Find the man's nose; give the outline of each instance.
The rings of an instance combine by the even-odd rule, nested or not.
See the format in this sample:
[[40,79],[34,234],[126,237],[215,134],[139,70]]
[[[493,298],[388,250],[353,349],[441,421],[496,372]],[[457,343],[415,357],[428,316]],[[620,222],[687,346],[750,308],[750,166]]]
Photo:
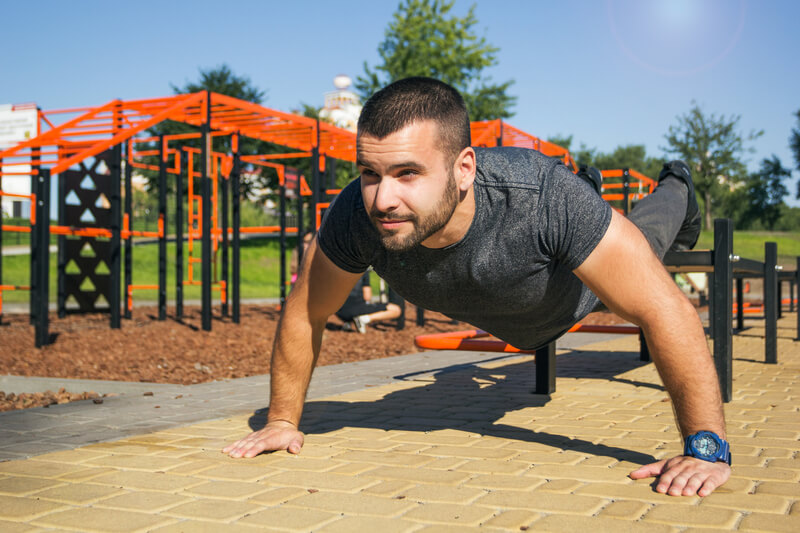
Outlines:
[[388,178],[383,178],[378,182],[375,194],[375,203],[374,208],[379,211],[384,212],[389,212],[395,210],[399,205],[399,200],[397,186],[394,179]]

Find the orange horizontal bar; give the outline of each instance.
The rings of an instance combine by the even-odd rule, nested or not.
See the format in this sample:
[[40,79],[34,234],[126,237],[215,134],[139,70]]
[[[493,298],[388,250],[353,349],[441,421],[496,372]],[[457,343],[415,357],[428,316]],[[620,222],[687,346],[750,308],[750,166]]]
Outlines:
[[129,291],[136,290],[158,290],[160,286],[156,285],[128,285],[128,289]]
[[[19,198],[32,199],[32,195],[26,195],[13,193],[9,193],[1,191],[0,192],[0,196],[14,197]],[[24,174],[27,175],[29,174]]]
[[25,290],[30,290],[30,286],[24,286],[4,285],[0,285],[0,291],[4,291]]
[[103,228],[79,228],[55,225],[50,227],[50,233],[57,235],[79,236],[90,237],[106,237],[111,238],[112,234],[111,230]]
[[2,225],[2,231],[12,232],[29,233],[31,232],[31,227],[27,226],[6,225]]

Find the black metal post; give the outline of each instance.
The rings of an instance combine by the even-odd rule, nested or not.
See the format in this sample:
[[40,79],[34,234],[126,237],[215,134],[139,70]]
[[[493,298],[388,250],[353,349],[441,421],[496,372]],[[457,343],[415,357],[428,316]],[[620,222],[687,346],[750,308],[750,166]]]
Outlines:
[[158,320],[162,321],[166,320],[167,290],[167,179],[167,159],[168,155],[166,150],[164,134],[159,135],[159,185],[158,189],[159,193],[158,200],[159,222],[158,227],[159,231],[158,262]]
[[211,192],[209,160],[210,156],[210,128],[211,92],[207,90],[206,115],[201,132],[202,145],[201,160],[202,204],[202,282],[201,293],[202,299],[202,330],[211,331],[211,210]]
[[711,338],[715,338],[715,330],[714,332],[715,321],[711,318],[715,316],[715,301],[714,297],[715,277],[713,272],[709,272],[707,275],[707,285],[709,294],[708,301],[708,313],[709,319],[708,324],[708,333]]
[[183,229],[184,212],[183,205],[183,193],[184,175],[188,176],[191,171],[188,167],[188,152],[181,150],[180,155],[181,159],[180,170],[176,179],[176,197],[175,220],[176,244],[176,258],[175,262],[176,272],[176,319],[181,320],[183,317],[183,241],[184,240]]
[[[124,208],[128,223],[128,231],[133,231],[133,203],[132,180],[133,166],[129,163],[133,160],[131,143],[128,140],[125,144],[125,168],[124,175],[125,183],[124,187],[125,195]],[[133,237],[129,234],[125,240],[124,245],[124,289],[123,293],[125,298],[123,317],[127,319],[131,319],[131,310],[128,304],[127,297],[129,293],[129,287],[133,284],[132,271]]]
[[[30,281],[29,302],[29,320],[32,325],[37,324],[37,305],[38,275],[37,264],[39,256],[38,233],[35,228],[31,228],[30,239],[30,252],[29,277]],[[38,212],[38,176],[32,173],[30,177],[31,181],[30,189],[31,193],[36,196],[37,202],[31,202],[30,209],[30,214],[35,217]],[[40,148],[33,148],[31,151],[31,165],[33,169],[33,161],[40,160]]]
[[310,186],[312,194],[311,195],[309,211],[309,226],[313,234],[316,235],[316,207],[319,202],[320,179],[319,156],[319,141],[320,137],[319,130],[320,124],[318,118],[315,130],[315,141],[311,151],[311,179]]
[[286,242],[286,188],[285,179],[279,186],[279,247],[280,251],[279,280],[280,285],[279,290],[280,305],[282,310],[286,300],[286,283],[287,279],[286,264],[287,243]]
[[118,144],[112,148],[112,159],[110,167],[111,175],[111,196],[110,200],[111,214],[111,234],[112,232],[110,251],[110,292],[109,298],[110,314],[110,327],[115,330],[121,327],[121,307],[120,303],[121,291],[121,191],[121,172],[122,146]]
[[630,208],[629,202],[630,186],[630,173],[628,168],[625,168],[622,170],[623,174],[623,200],[624,204],[623,209],[626,216],[628,215]]
[[771,364],[777,363],[777,309],[778,305],[777,298],[777,243],[773,242],[765,242],[765,249],[764,274],[764,302],[765,324],[765,362]]
[[222,185],[221,189],[222,195],[222,205],[221,212],[222,222],[221,226],[222,232],[222,258],[221,279],[224,283],[224,288],[220,289],[224,291],[224,297],[222,300],[221,310],[222,316],[228,317],[228,301],[230,293],[229,284],[229,237],[228,233],[229,223],[229,192],[232,181],[232,174],[226,181],[220,174]]
[[715,219],[714,224],[714,242],[713,259],[714,265],[713,288],[713,313],[710,317],[710,323],[713,323],[714,353],[714,359],[718,375],[723,401],[730,402],[732,398],[732,298],[732,255],[733,227],[730,219]]
[[535,355],[535,386],[534,393],[548,395],[552,394],[556,389],[556,342],[554,341],[547,345],[536,350]]
[[233,322],[238,324],[240,321],[240,290],[241,270],[240,257],[241,253],[240,238],[240,217],[241,215],[240,204],[241,197],[240,192],[241,163],[239,149],[233,155],[233,169],[230,185],[232,189],[232,224],[233,228],[232,243],[233,247],[232,282],[232,318]]
[[35,331],[35,346],[38,348],[49,344],[49,319],[48,315],[49,285],[49,254],[50,212],[50,170],[40,167],[38,176],[34,176],[36,184],[36,206],[31,206],[36,208],[36,237],[38,248],[35,278],[37,287],[35,299],[36,314]]
[[304,254],[303,245],[303,237],[305,233],[304,222],[304,204],[301,184],[303,177],[297,170],[297,177],[296,190],[298,207],[297,205],[297,241],[296,245],[297,253],[297,266],[301,265]]
[[416,311],[416,325],[422,327],[425,325],[425,312],[424,308],[417,306]]
[[796,279],[795,281],[796,293],[798,300],[797,311],[796,320],[797,318],[796,331],[796,339],[800,341],[800,255],[796,259],[796,268],[795,273]]
[[[58,235],[57,240],[57,316],[63,319],[66,315],[66,284],[65,273],[67,260],[66,245],[66,235]],[[63,176],[58,175],[57,182],[57,201],[58,211],[57,220],[59,225],[66,226],[66,181]]]
[[743,286],[744,282],[743,278],[740,277],[736,279],[736,291],[737,313],[737,330],[742,331],[744,328],[744,316],[743,293],[744,295]]
[[644,333],[640,330],[639,334],[640,354],[640,361],[647,362],[653,361],[652,360],[651,356]]
[[[4,284],[3,283],[2,255],[3,241],[2,218],[3,218],[2,207],[2,198],[0,198],[0,285]],[[0,158],[0,172],[2,172],[3,166],[3,160],[4,159]],[[2,324],[2,306],[0,306],[0,324]],[[2,191],[2,174],[0,174],[0,191]],[[0,291],[0,302],[2,297],[2,293]],[[12,209],[12,216],[13,214],[13,207]]]
[[777,305],[777,318],[779,321],[782,317],[782,281],[778,275],[777,280],[777,299],[776,297]]

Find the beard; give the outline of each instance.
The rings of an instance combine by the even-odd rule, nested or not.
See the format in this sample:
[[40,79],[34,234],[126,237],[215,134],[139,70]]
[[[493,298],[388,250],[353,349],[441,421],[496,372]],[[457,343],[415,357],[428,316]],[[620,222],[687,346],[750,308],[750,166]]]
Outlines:
[[[448,173],[448,180],[443,195],[430,213],[421,217],[413,213],[401,214],[390,212],[384,212],[373,209],[369,212],[370,219],[378,231],[382,245],[389,251],[398,252],[405,252],[415,247],[443,228],[451,218],[458,204],[459,195],[452,169]],[[377,220],[379,218],[385,220],[406,220],[412,224],[412,231],[406,235],[400,235],[397,230],[388,230],[382,227]]]

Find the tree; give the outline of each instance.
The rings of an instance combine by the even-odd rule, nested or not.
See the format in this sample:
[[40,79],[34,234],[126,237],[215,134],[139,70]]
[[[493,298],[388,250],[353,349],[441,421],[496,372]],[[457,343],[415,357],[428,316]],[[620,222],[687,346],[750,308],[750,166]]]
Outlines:
[[741,158],[746,151],[753,151],[745,148],[745,142],[754,140],[763,134],[763,130],[743,135],[738,132],[740,116],[706,115],[696,103],[692,102],[693,106],[687,114],[677,117],[678,123],[670,126],[666,138],[669,147],[661,148],[667,153],[676,155],[685,160],[692,170],[696,192],[701,196],[704,206],[705,228],[711,227],[715,202],[720,203],[723,196],[733,190],[746,175],[745,165]]
[[635,170],[653,179],[656,179],[663,165],[664,161],[659,158],[647,157],[645,145],[627,145],[623,146],[618,146],[612,153],[599,153],[594,156],[594,165],[601,169],[621,169],[626,168]]
[[781,208],[784,196],[788,195],[788,190],[783,182],[791,176],[791,170],[783,167],[779,158],[773,154],[771,158],[762,159],[760,170],[747,177],[746,188],[748,203],[747,215],[750,220],[760,220],[766,229],[773,230],[781,214]]
[[471,29],[477,23],[474,4],[465,17],[449,16],[455,0],[403,0],[385,32],[385,39],[377,48],[382,61],[374,70],[364,63],[365,75],[356,79],[355,87],[364,100],[389,83],[409,76],[422,76],[433,77],[451,85],[460,91],[465,100],[472,121],[513,117],[511,109],[517,98],[506,94],[513,81],[493,85],[490,78],[483,73],[486,68],[496,65],[498,48],[488,44],[484,38],[477,37]]
[[[796,115],[798,122],[798,128],[793,128],[789,139],[791,148],[795,161],[796,168],[800,171],[800,110],[797,110]],[[796,195],[796,199],[800,199],[800,181],[798,181]]]
[[[235,75],[228,66],[224,64],[218,67],[210,69],[200,69],[198,81],[185,83],[182,87],[170,84],[174,94],[186,94],[207,90],[261,105],[267,93],[253,85],[248,77]],[[184,123],[168,120],[151,127],[148,131],[151,136],[196,132],[198,128]],[[276,151],[276,147],[261,141],[240,136],[239,148],[242,154],[270,153]],[[242,180],[242,192],[247,195],[255,188],[266,186],[273,173],[260,173],[261,179],[258,183],[246,180]],[[227,153],[231,151],[231,136],[222,136],[212,138],[212,150]],[[147,180],[147,191],[156,190],[158,175],[156,171],[138,170]],[[158,165],[158,158],[153,156],[141,158],[143,162],[153,165]],[[183,141],[184,145],[200,148],[200,139]],[[174,177],[168,175],[168,190],[174,190]],[[150,149],[158,149],[157,143],[152,143]],[[143,150],[148,149],[139,144],[138,149]]]

